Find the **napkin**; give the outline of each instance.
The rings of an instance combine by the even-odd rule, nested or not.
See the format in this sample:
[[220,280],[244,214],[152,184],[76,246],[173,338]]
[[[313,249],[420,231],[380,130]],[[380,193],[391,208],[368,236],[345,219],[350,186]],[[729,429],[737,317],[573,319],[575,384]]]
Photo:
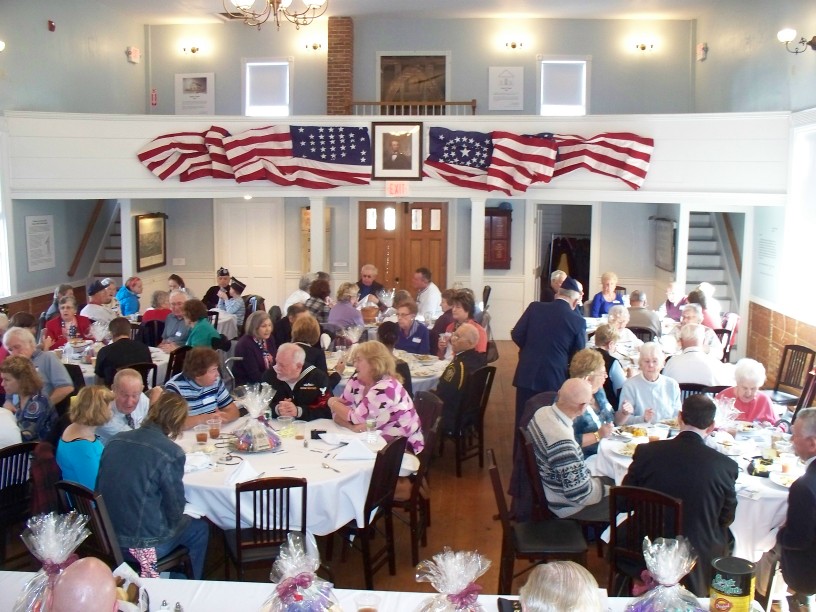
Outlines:
[[184,470],[185,473],[189,473],[208,469],[213,467],[213,464],[208,455],[202,452],[194,452],[186,455]]
[[359,439],[360,434],[352,433],[347,434],[327,432],[319,434],[320,439],[330,445],[336,446],[342,444],[347,444],[353,440]]
[[337,452],[334,458],[338,460],[356,460],[375,459],[376,453],[359,439],[352,439],[348,444]]
[[233,485],[256,479],[260,474],[250,463],[248,460],[244,460],[226,479],[226,484]]

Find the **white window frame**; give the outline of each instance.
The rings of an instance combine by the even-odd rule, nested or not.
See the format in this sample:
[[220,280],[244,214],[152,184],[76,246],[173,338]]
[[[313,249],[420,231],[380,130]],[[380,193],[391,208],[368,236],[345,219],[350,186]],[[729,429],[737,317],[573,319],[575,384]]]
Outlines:
[[[589,114],[591,63],[591,56],[550,56],[538,55],[537,60],[537,105],[540,116],[583,116]],[[545,104],[543,99],[544,73],[545,64],[570,63],[584,65],[584,80],[583,103],[579,105],[559,105]]]
[[[269,58],[242,58],[242,112],[244,116],[263,117],[290,116],[292,113],[294,57],[271,57]],[[249,106],[251,85],[250,74],[250,67],[260,65],[276,65],[287,66],[287,105],[273,106],[259,106],[253,107]]]

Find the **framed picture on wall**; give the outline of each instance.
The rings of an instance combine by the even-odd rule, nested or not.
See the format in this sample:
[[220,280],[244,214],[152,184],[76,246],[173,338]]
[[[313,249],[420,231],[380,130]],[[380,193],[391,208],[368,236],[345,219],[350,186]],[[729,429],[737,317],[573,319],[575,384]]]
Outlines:
[[394,102],[393,106],[384,106],[381,113],[392,115],[445,114],[445,107],[422,104],[447,101],[450,78],[450,54],[445,52],[438,53],[424,53],[404,54],[382,53],[378,54],[379,64],[377,78],[378,89],[381,102]]
[[136,241],[136,255],[137,271],[139,272],[166,265],[166,236],[165,225],[166,215],[162,213],[152,213],[135,216]]
[[374,122],[372,126],[372,151],[373,159],[372,180],[422,180],[422,122]]

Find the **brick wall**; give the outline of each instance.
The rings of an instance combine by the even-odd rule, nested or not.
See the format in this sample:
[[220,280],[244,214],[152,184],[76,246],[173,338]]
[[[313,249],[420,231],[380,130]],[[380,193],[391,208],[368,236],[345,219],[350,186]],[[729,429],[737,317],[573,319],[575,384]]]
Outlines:
[[797,344],[816,349],[816,327],[786,316],[780,313],[751,302],[750,307],[750,318],[751,324],[748,330],[748,339],[747,356],[757,360],[765,365],[767,372],[766,388],[773,385],[778,371],[784,346],[790,344]]
[[354,38],[354,31],[352,17],[329,17],[328,29],[327,76],[327,115],[343,115],[348,114],[348,107],[352,99]]

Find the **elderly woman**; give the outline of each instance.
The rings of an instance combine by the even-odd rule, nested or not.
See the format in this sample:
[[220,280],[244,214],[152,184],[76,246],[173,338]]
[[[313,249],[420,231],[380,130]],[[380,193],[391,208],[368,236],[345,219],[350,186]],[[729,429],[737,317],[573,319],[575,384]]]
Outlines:
[[625,306],[619,305],[615,305],[610,308],[608,314],[608,323],[619,333],[618,343],[623,344],[627,344],[636,347],[641,345],[642,341],[636,337],[632,331],[627,328],[630,318],[629,310]]
[[[465,323],[472,324],[479,334],[479,339],[475,349],[477,353],[486,353],[488,340],[486,330],[474,320],[475,310],[475,300],[472,291],[468,289],[462,289],[454,293],[450,300],[452,306],[451,310],[453,318],[453,322],[444,330],[449,334],[456,330],[460,326]],[[444,358],[449,342],[447,337],[440,337],[438,344],[438,355],[440,359]]]
[[[377,333],[377,340],[386,346],[393,355],[396,343],[398,339],[400,332],[398,324],[390,321],[385,321],[378,326]],[[396,368],[396,372],[402,379],[402,383],[411,398],[413,398],[412,380],[410,368],[407,362],[395,356]]]
[[93,321],[83,316],[77,314],[76,301],[73,296],[67,296],[60,299],[59,310],[59,316],[52,319],[46,323],[46,334],[52,341],[50,348],[55,349],[63,347],[69,341],[75,339],[93,339],[90,329]]
[[328,281],[323,279],[317,279],[310,284],[309,289],[309,297],[304,304],[311,314],[316,318],[319,323],[327,323],[330,310],[327,299],[330,295],[330,286]]
[[742,421],[751,422],[755,421],[773,423],[777,420],[769,396],[759,391],[766,379],[766,371],[763,365],[757,361],[745,357],[737,362],[734,374],[736,386],[728,388],[717,395],[717,399],[735,399],[734,407],[740,411],[737,419]]
[[171,311],[169,304],[169,292],[160,290],[152,292],[151,301],[151,306],[144,311],[142,318],[142,322],[148,322],[154,320],[165,322]]
[[96,431],[97,427],[105,425],[111,417],[111,403],[114,399],[113,392],[102,386],[89,386],[81,389],[69,408],[70,423],[60,437],[56,452],[56,459],[65,480],[76,482],[92,490],[95,488],[100,459],[104,446]]
[[7,396],[4,408],[15,414],[17,423],[21,431],[22,441],[38,441],[46,439],[57,419],[57,414],[47,395],[43,391],[43,381],[31,361],[25,357],[11,355],[0,366],[0,373]]
[[73,296],[73,287],[69,284],[60,284],[55,288],[53,300],[45,315],[46,320],[49,320],[58,314],[59,310],[59,305],[60,299],[66,296]]
[[583,413],[572,422],[576,441],[581,447],[586,457],[596,454],[600,439],[609,437],[612,432],[615,413],[603,390],[603,384],[607,377],[606,370],[603,358],[599,352],[590,348],[585,348],[574,354],[570,362],[569,371],[569,377],[583,379],[591,385],[593,397],[591,403],[585,406]]
[[626,380],[627,375],[618,359],[613,356],[615,352],[619,334],[617,330],[608,324],[602,324],[597,328],[593,338],[596,350],[600,353],[604,361],[607,377],[603,386],[607,399],[616,411],[618,407],[620,391]]
[[10,355],[22,357],[31,360],[42,381],[43,394],[47,397],[52,405],[56,406],[74,391],[73,382],[66,368],[53,352],[38,349],[33,335],[28,329],[19,327],[12,327],[4,334],[3,343]]
[[186,325],[191,328],[185,345],[192,347],[201,347],[212,348],[212,341],[216,339],[220,339],[220,334],[209,321],[208,316],[208,310],[205,304],[199,300],[190,299],[184,302],[182,312]]
[[690,304],[697,304],[701,308],[702,314],[702,324],[711,329],[717,329],[721,328],[722,322],[717,323],[717,318],[712,314],[708,308],[708,300],[704,292],[699,289],[695,289],[688,294],[687,299]]
[[300,346],[304,349],[305,355],[305,366],[312,365],[328,373],[328,370],[325,353],[319,345],[321,330],[320,326],[316,319],[310,314],[301,314],[296,319],[292,327],[291,342]]
[[590,316],[595,317],[600,317],[605,314],[609,313],[610,309],[615,305],[623,305],[623,301],[617,294],[615,290],[618,280],[617,274],[610,272],[605,272],[601,278],[601,284],[602,290],[593,297],[590,309]]
[[208,523],[202,519],[192,519],[184,513],[186,503],[183,482],[185,458],[184,449],[173,441],[182,433],[189,408],[184,399],[175,393],[165,392],[150,406],[147,416],[139,428],[118,434],[107,443],[101,458],[97,487],[108,503],[111,522],[124,555],[130,559],[130,549],[155,548],[156,557],[162,557],[182,544],[189,550],[195,579],[201,579],[207,547],[209,531]]
[[521,608],[522,612],[559,612],[563,610],[574,612],[596,612],[602,609],[597,581],[587,569],[572,561],[552,561],[545,564],[538,565],[532,570],[526,583],[519,591]]
[[[696,303],[689,303],[682,308],[681,324],[674,329],[673,336],[675,340],[679,345],[680,335],[682,327],[690,324],[697,325],[703,325],[704,317],[704,313],[700,304]],[[717,360],[721,360],[723,353],[723,346],[720,340],[710,327],[704,325],[704,336],[703,347],[707,354]]]
[[438,344],[441,334],[445,333],[449,325],[454,322],[452,310],[452,299],[455,293],[454,289],[447,289],[441,292],[441,306],[442,314],[436,320],[430,330],[430,342],[431,354],[438,354],[439,350]]
[[423,324],[416,320],[418,309],[418,304],[412,300],[401,303],[397,308],[397,322],[399,329],[399,335],[396,343],[395,348],[409,353],[418,354],[429,354],[430,350],[430,342],[429,329]]
[[271,319],[267,313],[262,311],[256,311],[247,318],[245,334],[237,342],[235,348],[235,357],[241,358],[235,362],[234,373],[236,386],[263,382],[264,373],[275,363],[276,346],[272,337],[273,327]]
[[341,284],[337,291],[337,302],[331,309],[328,315],[327,323],[343,328],[354,326],[364,326],[362,314],[357,308],[359,289],[356,283],[346,282]]
[[[640,348],[640,356],[639,361],[640,373],[625,382],[620,394],[619,423],[647,423],[676,418],[681,408],[681,399],[679,386],[675,380],[660,374],[665,360],[663,352],[659,344],[652,342],[646,342]],[[627,401],[631,406],[626,406]]]
[[408,445],[416,455],[424,449],[424,440],[419,419],[411,399],[396,375],[394,358],[386,347],[378,341],[369,341],[354,347],[352,355],[352,362],[356,370],[344,388],[342,397],[330,399],[328,405],[332,412],[335,422],[342,426],[357,432],[366,431],[366,421],[374,419],[377,428],[387,441],[400,436],[406,437]]

